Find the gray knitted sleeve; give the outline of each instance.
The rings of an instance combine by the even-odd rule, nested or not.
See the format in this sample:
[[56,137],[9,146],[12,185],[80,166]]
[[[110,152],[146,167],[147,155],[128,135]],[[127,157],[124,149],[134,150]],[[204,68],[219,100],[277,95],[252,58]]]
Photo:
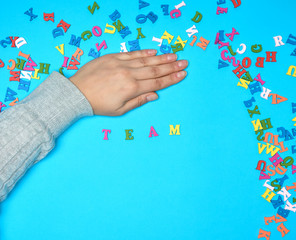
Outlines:
[[54,72],[27,97],[12,107],[0,113],[0,202],[4,200],[20,178],[24,175],[29,168],[47,155],[53,148],[55,144],[55,140],[65,129],[83,116],[90,116],[94,114],[91,106],[85,97],[72,82],[57,72]]

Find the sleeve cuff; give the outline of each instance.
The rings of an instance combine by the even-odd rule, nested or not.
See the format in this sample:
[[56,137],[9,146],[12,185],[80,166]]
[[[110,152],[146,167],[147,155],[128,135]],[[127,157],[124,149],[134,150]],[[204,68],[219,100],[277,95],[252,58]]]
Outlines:
[[59,73],[58,72],[54,72],[43,82],[27,97],[18,104],[26,104],[48,128],[55,137],[59,136],[64,130],[76,121],[81,118],[85,116],[93,116],[93,110],[90,104],[86,98],[74,84],[68,79]]

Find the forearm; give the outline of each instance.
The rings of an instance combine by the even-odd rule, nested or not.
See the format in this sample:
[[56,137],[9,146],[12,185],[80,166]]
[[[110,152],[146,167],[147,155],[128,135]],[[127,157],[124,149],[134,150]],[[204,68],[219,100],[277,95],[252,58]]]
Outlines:
[[37,88],[26,98],[13,107],[6,110],[0,114],[0,201],[3,201],[14,186],[30,167],[43,158],[53,149],[56,138],[69,126],[83,116],[88,116],[93,114],[92,108],[82,93],[67,79],[55,71]]

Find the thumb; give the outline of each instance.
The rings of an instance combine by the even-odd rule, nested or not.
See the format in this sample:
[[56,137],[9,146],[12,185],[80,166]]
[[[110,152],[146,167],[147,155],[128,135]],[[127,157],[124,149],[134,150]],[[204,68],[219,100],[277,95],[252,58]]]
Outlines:
[[122,111],[125,113],[131,110],[141,106],[148,102],[153,101],[157,99],[158,99],[158,95],[154,92],[150,92],[137,96],[137,97],[130,100],[122,107]]

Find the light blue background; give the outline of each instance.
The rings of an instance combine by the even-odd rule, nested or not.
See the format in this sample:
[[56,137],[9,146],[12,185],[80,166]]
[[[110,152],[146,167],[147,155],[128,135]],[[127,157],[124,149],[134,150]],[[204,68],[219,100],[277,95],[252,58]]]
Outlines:
[[[29,1],[2,3],[0,18],[1,39],[10,36],[23,36],[29,42],[19,50],[31,54],[35,62],[51,63],[50,71],[58,70],[64,58],[54,47],[65,42],[65,56],[70,57],[77,48],[68,44],[71,34],[79,35],[97,25],[104,29],[106,23],[113,24],[108,16],[116,9],[121,13],[121,22],[132,30],[133,34],[123,40],[118,33],[112,35],[104,34],[81,43],[81,48],[86,52],[82,57],[82,65],[91,60],[87,55],[90,48],[95,48],[96,43],[106,40],[108,47],[103,54],[119,52],[121,42],[135,40],[137,36],[136,28],[141,27],[146,39],[140,39],[141,48],[158,48],[152,37],[161,37],[165,29],[176,38],[179,34],[182,39],[188,39],[186,32],[194,23],[191,19],[197,10],[203,14],[202,22],[195,24],[199,32],[197,36],[212,40],[205,52],[200,47],[189,47],[190,38],[183,52],[178,52],[179,59],[189,59],[188,77],[177,85],[158,92],[159,99],[121,117],[106,117],[98,116],[81,120],[74,124],[57,140],[55,149],[43,160],[30,170],[1,205],[0,220],[0,238],[4,240],[28,239],[32,240],[75,239],[121,240],[158,239],[214,240],[257,239],[260,228],[271,232],[271,239],[282,239],[277,229],[278,224],[264,225],[264,217],[275,216],[276,210],[261,196],[266,189],[262,186],[265,180],[259,181],[259,171],[255,170],[258,160],[263,159],[269,162],[267,154],[258,155],[256,139],[250,117],[242,102],[251,98],[250,91],[236,86],[238,79],[232,72],[233,66],[217,70],[220,52],[214,42],[217,31],[224,30],[228,33],[234,27],[240,34],[230,43],[235,51],[241,43],[247,44],[247,52],[238,59],[249,56],[253,62],[250,72],[253,77],[260,73],[268,88],[274,92],[286,97],[290,100],[278,105],[271,105],[271,99],[263,100],[257,92],[255,97],[261,113],[260,119],[271,117],[273,126],[272,132],[277,134],[276,127],[293,128],[291,104],[294,100],[295,78],[286,75],[288,67],[296,64],[295,58],[289,55],[296,48],[288,44],[276,48],[273,36],[282,35],[285,42],[290,33],[296,35],[294,20],[296,5],[295,1],[266,1],[242,0],[242,5],[235,9],[229,0],[224,6],[229,8],[227,14],[216,15],[217,1],[186,0],[187,7],[181,7],[182,17],[175,19],[163,15],[160,4],[169,4],[171,9],[182,1],[148,1],[151,6],[138,10],[138,1],[97,1],[100,7],[92,16],[86,7],[93,4],[93,0],[81,1]],[[0,47],[0,58],[7,64],[0,71],[0,101],[4,101],[7,85],[17,91],[17,84],[9,81],[9,72],[6,68],[9,59],[16,59],[19,49]],[[277,51],[277,63],[266,63],[264,69],[254,67],[255,60],[258,56],[265,57],[265,51]],[[61,19],[72,25],[64,37],[53,38],[51,33]],[[136,23],[135,18],[140,13],[148,14],[151,10],[160,17],[154,25],[149,21],[141,25]],[[285,225],[291,231],[285,236],[285,240],[296,239],[295,221],[296,214],[291,212]],[[181,124],[181,136],[169,136],[169,124]],[[255,55],[250,50],[252,44],[263,44],[264,52]],[[43,12],[55,14],[55,23],[43,21]],[[38,17],[31,22],[24,12],[31,7]],[[133,129],[135,140],[125,141],[125,129]],[[104,141],[102,129],[111,129],[110,141]],[[30,92],[47,77],[43,75],[40,80],[32,80]],[[158,132],[158,137],[148,138],[151,125]],[[290,168],[287,173],[290,178],[285,184],[290,185],[295,179]],[[23,98],[28,94],[18,90],[19,97]],[[67,78],[75,72],[65,71]],[[290,150],[282,156],[292,154]],[[290,146],[294,140],[284,145]]]

